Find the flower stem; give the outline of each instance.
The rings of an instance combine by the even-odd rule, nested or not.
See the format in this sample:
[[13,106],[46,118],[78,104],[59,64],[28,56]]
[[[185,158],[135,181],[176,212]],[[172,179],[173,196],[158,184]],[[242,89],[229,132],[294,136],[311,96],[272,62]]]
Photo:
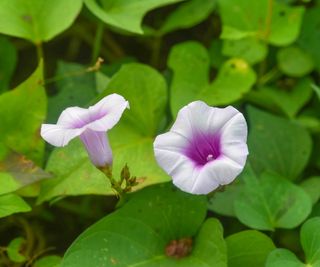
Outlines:
[[131,192],[132,188],[138,184],[141,182],[139,181],[144,181],[144,178],[142,178],[138,179],[134,176],[131,177],[129,169],[127,165],[125,165],[122,169],[121,173],[120,178],[119,180],[114,179],[112,172],[112,168],[110,166],[98,167],[99,170],[102,171],[109,180],[111,185],[112,189],[114,189],[121,200],[126,194],[126,193]]

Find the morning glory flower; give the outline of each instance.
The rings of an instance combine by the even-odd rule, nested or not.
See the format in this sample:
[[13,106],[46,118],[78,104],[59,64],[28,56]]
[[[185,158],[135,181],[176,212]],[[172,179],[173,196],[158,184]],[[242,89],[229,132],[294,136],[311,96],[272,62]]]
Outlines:
[[154,144],[155,157],[158,163],[172,178],[175,185],[184,191],[195,194],[208,194],[221,185],[225,185],[231,183],[243,169],[246,162],[248,151],[246,142],[247,138],[247,125],[244,116],[236,109],[230,106],[223,108],[219,108],[211,107],[201,101],[195,101],[182,108],[178,113],[177,118],[169,132],[160,135],[155,139]]
[[125,109],[129,107],[128,101],[118,94],[112,94],[105,97],[92,107],[91,105],[88,109],[77,107],[69,107],[62,112],[56,124],[42,124],[41,131],[41,137],[53,146],[61,147],[65,146],[74,138],[79,136],[85,147],[93,164],[98,167],[112,166],[112,151],[107,137],[106,132],[115,126],[120,119]]

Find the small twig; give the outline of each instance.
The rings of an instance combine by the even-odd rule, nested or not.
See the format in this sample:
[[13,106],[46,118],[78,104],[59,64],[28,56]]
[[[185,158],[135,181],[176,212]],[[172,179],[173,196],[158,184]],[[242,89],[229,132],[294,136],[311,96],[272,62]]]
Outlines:
[[45,80],[45,85],[55,82],[71,77],[79,76],[84,75],[87,73],[99,71],[99,68],[100,70],[102,64],[104,61],[103,59],[99,57],[94,65],[87,68],[83,70],[70,72],[66,73],[62,75],[51,78]]
[[41,251],[40,251],[34,255],[27,261],[26,266],[27,267],[32,266],[32,263],[43,254],[56,249],[55,247],[49,247],[47,248],[46,248]]

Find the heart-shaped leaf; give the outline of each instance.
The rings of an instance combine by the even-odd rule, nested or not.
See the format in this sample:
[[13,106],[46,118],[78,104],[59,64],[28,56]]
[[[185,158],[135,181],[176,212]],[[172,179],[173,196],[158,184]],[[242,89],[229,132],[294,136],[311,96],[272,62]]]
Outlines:
[[240,39],[248,37],[252,37],[263,40],[273,45],[283,46],[293,43],[297,38],[299,34],[304,12],[304,8],[300,6],[293,7],[276,1],[272,2],[267,0],[256,1],[238,0],[220,0],[219,3],[223,26],[221,38],[226,39]]
[[254,170],[258,173],[265,171],[271,171],[277,173],[283,177],[291,180],[295,180],[303,170],[307,163],[311,152],[312,142],[309,133],[299,125],[292,122],[286,119],[275,116],[259,110],[255,108],[251,107],[248,109],[249,121],[251,128],[248,141],[250,154],[250,162]]
[[277,55],[277,59],[279,68],[282,72],[290,76],[295,77],[302,77],[306,75],[312,71],[314,67],[314,63],[312,58],[310,55],[300,48],[296,46],[291,46],[280,49]]
[[23,253],[24,248],[26,245],[26,241],[23,237],[19,237],[10,241],[10,242],[7,247],[7,253],[10,260],[14,262],[21,263],[26,261],[27,259],[27,258]]
[[173,71],[173,77],[171,87],[171,97],[170,102],[172,114],[175,116],[179,109],[190,102],[196,100],[202,100],[211,105],[224,105],[229,104],[241,98],[242,95],[250,90],[256,79],[255,73],[249,65],[244,61],[240,59],[232,59],[225,62],[220,69],[218,74],[213,82],[209,83],[209,56],[208,51],[199,43],[191,41],[185,43],[179,44],[173,47],[170,53],[168,65]]
[[[206,201],[204,197],[187,194],[178,190],[168,183],[147,188],[134,194],[125,205],[110,215],[104,218],[81,234],[66,253],[61,266],[92,266],[110,267],[115,264],[119,266],[149,266],[197,266],[201,267],[210,266],[227,267],[226,248],[223,237],[221,224],[215,219],[209,219],[201,226],[206,214]],[[173,240],[179,240],[188,239],[194,237],[193,248],[189,256],[176,259],[166,256],[166,248],[174,249]]]
[[16,88],[0,95],[0,115],[1,119],[0,128],[0,140],[8,147],[12,150],[24,155],[39,165],[41,164],[44,152],[44,142],[40,137],[39,131],[41,123],[44,121],[47,107],[47,100],[45,91],[43,86],[42,69],[42,65],[40,65],[34,73],[25,81]]
[[320,42],[320,29],[318,26],[320,22],[320,18],[319,14],[320,10],[320,1],[315,1],[315,5],[313,8],[307,9],[306,13],[303,19],[303,22],[301,30],[301,34],[297,42],[300,47],[305,51],[310,54],[313,60],[318,71],[320,71],[320,48],[319,50]]
[[191,0],[181,4],[177,9],[170,13],[170,15],[165,20],[161,27],[158,31],[158,34],[163,35],[172,31],[180,29],[189,28],[199,23],[203,20],[206,19],[216,6],[216,0]]
[[19,196],[15,194],[11,193],[11,194],[0,195],[0,218],[8,216],[15,213],[23,212],[27,212],[31,210],[30,206]]
[[299,225],[310,214],[312,207],[312,202],[308,194],[298,186],[293,184],[289,181],[277,175],[266,173],[257,178],[253,172],[251,173],[253,174],[245,176],[245,185],[241,193],[237,198],[235,202],[235,210],[237,218],[243,223],[252,228],[262,230],[273,230],[276,228],[293,228]]
[[81,10],[82,4],[82,0],[57,0],[53,1],[33,0],[2,0],[0,3],[0,33],[22,38],[29,40],[36,44],[40,43],[43,41],[48,41],[69,27],[73,22]]
[[271,251],[275,249],[273,242],[269,237],[262,233],[254,230],[246,230],[232,235],[227,237],[226,241],[228,253],[228,267],[247,267],[264,266],[268,255]]
[[66,147],[54,149],[50,156],[45,170],[53,175],[52,179],[41,182],[41,190],[37,202],[40,203],[44,202],[56,197],[71,196],[86,194],[114,194],[111,188],[110,183],[107,179],[90,161],[86,151],[79,140],[73,140]]
[[314,176],[307,179],[303,180],[301,184],[300,185],[309,195],[312,200],[312,203],[315,204],[317,203],[320,197],[320,193],[318,189],[320,188],[320,176]]
[[285,266],[296,267],[308,267],[300,261],[294,253],[286,249],[280,249],[282,248],[274,250],[270,253],[267,260],[266,267],[281,267]]
[[295,254],[290,251],[286,249],[277,249],[270,253],[269,257],[268,257],[266,266],[269,267],[283,267],[281,266],[306,267],[304,266],[316,267],[320,266],[320,217],[314,217],[305,222],[302,227],[300,233],[300,238],[302,247],[306,257],[306,264],[302,263]]
[[101,20],[110,25],[133,33],[143,34],[143,31],[141,27],[142,20],[146,13],[156,8],[170,4],[179,2],[184,0],[129,0],[131,1],[123,0],[104,0],[100,1],[101,5],[100,6],[99,1],[95,0],[84,0],[87,7],[91,12]]
[[295,85],[290,88],[286,89],[280,88],[277,86],[265,86],[256,91],[255,94],[260,93],[263,101],[268,101],[276,106],[291,118],[295,117],[299,111],[308,101],[312,97],[311,79],[306,77],[297,81]]
[[268,46],[263,42],[253,37],[248,37],[238,40],[224,40],[223,43],[222,53],[227,56],[232,57],[241,58],[253,65],[263,60],[264,60],[267,55],[268,51]]

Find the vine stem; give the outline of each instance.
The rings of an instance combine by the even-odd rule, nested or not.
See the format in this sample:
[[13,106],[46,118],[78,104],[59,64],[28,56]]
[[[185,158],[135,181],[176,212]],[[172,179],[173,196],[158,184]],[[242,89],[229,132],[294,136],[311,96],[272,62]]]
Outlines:
[[44,58],[43,47],[41,42],[40,42],[36,44],[37,56],[39,62]]
[[276,67],[275,67],[268,72],[261,76],[258,80],[257,84],[260,86],[262,86],[269,82],[274,80],[280,76],[281,74],[280,70]]
[[152,65],[155,67],[158,67],[159,63],[161,47],[162,43],[162,36],[156,36],[153,41],[152,47],[151,64]]
[[97,28],[93,45],[92,58],[92,63],[94,63],[99,56],[102,44],[104,31],[104,23],[101,21],[100,21],[97,26]]
[[267,39],[269,37],[271,29],[272,18],[273,10],[273,0],[268,0],[267,14],[265,23],[265,27],[264,38]]

